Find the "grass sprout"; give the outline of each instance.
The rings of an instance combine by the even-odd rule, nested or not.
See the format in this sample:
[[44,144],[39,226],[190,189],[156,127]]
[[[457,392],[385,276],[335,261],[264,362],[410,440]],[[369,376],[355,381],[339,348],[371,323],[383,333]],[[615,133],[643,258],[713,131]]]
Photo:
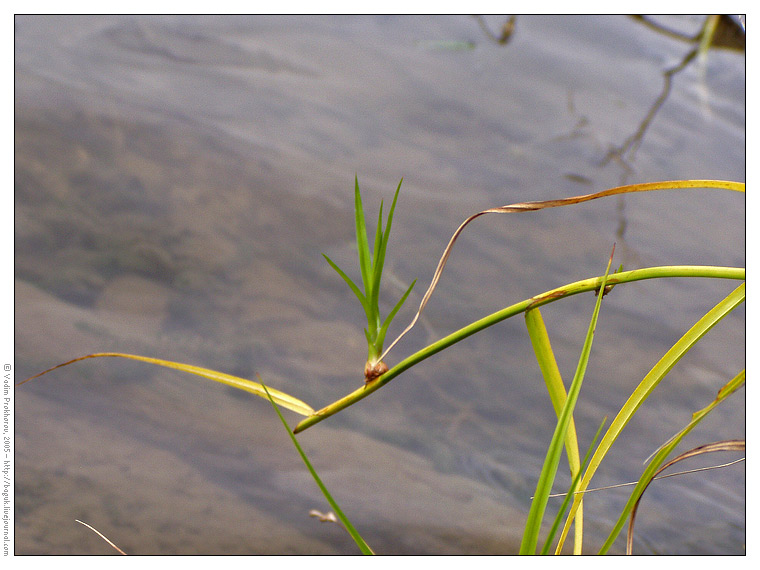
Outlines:
[[387,246],[398,196],[403,179],[399,183],[389,211],[386,225],[383,229],[383,204],[381,200],[373,247],[372,251],[370,248],[360,190],[357,176],[355,180],[355,220],[358,255],[363,287],[363,292],[354,281],[325,254],[323,255],[332,268],[342,277],[363,307],[367,320],[367,326],[364,331],[368,347],[368,355],[364,373],[366,383],[376,379],[389,369],[382,360],[383,346],[388,327],[414,287],[415,279],[384,320],[381,318],[379,306],[379,293]]

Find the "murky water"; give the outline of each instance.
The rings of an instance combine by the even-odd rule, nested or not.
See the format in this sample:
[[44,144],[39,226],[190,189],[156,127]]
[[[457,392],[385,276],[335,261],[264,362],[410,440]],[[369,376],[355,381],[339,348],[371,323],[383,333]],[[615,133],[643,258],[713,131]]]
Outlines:
[[[16,24],[16,372],[18,380],[72,357],[100,351],[130,352],[197,364],[265,381],[320,408],[360,386],[365,353],[361,309],[320,255],[324,251],[341,266],[353,267],[352,190],[357,174],[370,212],[404,179],[386,264],[385,299],[395,299],[414,277],[421,283],[389,336],[408,323],[450,234],[465,217],[488,206],[586,193],[625,183],[685,178],[744,180],[744,53],[717,49],[674,74],[668,99],[653,117],[637,149],[605,162],[605,157],[637,131],[664,87],[663,71],[677,66],[692,47],[624,17],[518,17],[513,39],[499,46],[474,17],[20,18]],[[16,553],[77,554],[112,552],[99,538],[73,521],[84,519],[131,553],[356,553],[355,547],[340,527],[318,523],[307,511],[328,509],[266,402],[201,380],[110,358],[65,368],[16,390]],[[499,324],[424,362],[370,397],[299,436],[324,480],[369,543],[382,553],[515,553],[554,419],[521,317]],[[603,272],[613,242],[625,268],[672,264],[744,265],[744,198],[731,193],[699,190],[641,195],[537,213],[481,218],[462,236],[420,325],[392,351],[390,364],[470,321],[542,291]],[[672,280],[620,286],[606,300],[576,418],[582,447],[588,444],[604,414],[613,416],[640,379],[679,336],[738,283]],[[628,427],[591,486],[634,481],[646,457],[710,400],[744,364],[744,312],[727,317],[675,368]],[[640,553],[744,553],[744,466],[739,466],[655,482],[640,511],[635,549]],[[585,295],[543,309],[563,376],[571,379],[595,298]],[[693,433],[686,445],[744,436],[744,391],[740,391]],[[589,551],[600,544],[630,492],[623,489],[588,495],[586,513]],[[694,34],[701,18],[677,18],[664,23]],[[482,21],[495,35],[506,19],[494,17]]]

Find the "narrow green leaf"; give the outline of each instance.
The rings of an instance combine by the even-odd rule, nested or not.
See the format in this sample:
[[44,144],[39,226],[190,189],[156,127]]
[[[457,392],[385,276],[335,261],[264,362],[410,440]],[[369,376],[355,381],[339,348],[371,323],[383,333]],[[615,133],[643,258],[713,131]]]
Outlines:
[[357,245],[361,274],[366,296],[369,298],[371,291],[371,267],[372,263],[370,256],[366,226],[364,214],[357,176],[355,179],[355,216]]
[[[566,390],[557,365],[546,328],[539,309],[537,308],[526,311],[525,316],[526,324],[538,363],[545,381],[550,398],[556,414],[560,414],[566,400]],[[565,444],[571,470],[574,475],[580,466],[580,459],[574,420],[571,419]]]
[[[576,372],[554,432],[538,482],[535,494],[530,508],[520,549],[520,554],[535,554],[542,521],[549,495],[555,478],[568,428],[580,390],[588,363],[597,321],[603,295],[598,295]],[[604,289],[612,260],[611,256],[599,289]]]
[[666,458],[688,433],[694,429],[714,408],[743,385],[744,385],[746,372],[743,370],[729,381],[718,393],[717,397],[706,407],[693,414],[690,422],[656,453],[642,474],[638,482],[612,530],[600,550],[599,554],[605,554],[617,538],[625,522],[638,500],[657,473],[658,468],[662,465]]
[[[525,318],[526,324],[533,348],[553,406],[558,418],[561,413],[567,397],[565,387],[559,371],[546,328],[539,307],[525,311]],[[571,474],[573,478],[581,474],[580,458],[576,430],[574,420],[571,416],[565,440],[565,447]],[[580,554],[582,549],[583,533],[583,525],[582,510],[576,515],[575,542],[574,554]]]
[[382,346],[389,326],[396,314],[403,304],[411,292],[417,280],[415,279],[411,284],[407,290],[388,315],[380,329],[377,338],[377,344],[380,352],[382,352]]
[[[380,284],[388,242],[390,236],[393,217],[397,200],[403,180],[402,178],[397,188],[389,213],[385,229],[380,233],[379,246],[377,240],[375,245],[376,251],[373,260],[374,281],[373,286],[374,299],[375,306],[379,306],[379,292]],[[379,325],[379,313],[378,315],[378,327]],[[380,227],[380,221],[377,226]]]
[[330,265],[344,280],[348,285],[359,300],[363,307],[368,316],[370,311],[369,309],[367,300],[363,293],[359,289],[357,285],[326,255],[322,254]]
[[382,223],[384,202],[381,199],[376,229],[372,261],[373,277],[373,291],[379,289],[379,278],[377,275],[382,273],[382,268],[381,266],[378,272],[377,263],[379,252],[383,242],[383,227]]
[[380,325],[379,302],[380,283],[382,275],[382,261],[378,265],[379,251],[382,245],[383,239],[382,217],[383,211],[383,202],[381,199],[375,236],[373,254],[371,268],[370,283],[368,284],[367,297],[372,308],[374,318],[372,324],[375,337]]
[[[137,355],[122,353],[96,353],[74,359],[56,366],[29,378],[20,383],[21,384],[54,370],[89,358],[106,357],[119,357],[148,363],[186,372],[228,385],[257,395],[267,400],[268,397],[262,385],[256,382],[224,373],[192,365]],[[270,389],[271,396],[282,406],[290,410],[305,416],[312,416],[315,412],[312,407],[298,399],[274,389]]]
[[261,385],[282,423],[289,435],[295,447],[314,480],[337,516],[356,543],[363,554],[370,555],[375,554],[342,511],[325,486],[310,462],[281,413],[274,399],[269,393],[269,389],[262,383]]
[[[542,556],[548,554],[552,542],[563,516],[567,509],[574,494],[581,477],[582,473],[590,458],[591,453],[602,430],[608,418],[605,416],[602,421],[577,471],[574,475],[569,489],[563,500],[562,504],[556,515],[551,528],[548,534],[541,552]],[[580,552],[575,553],[580,554]]]
[[383,268],[383,260],[380,253],[384,239],[384,234],[382,226],[382,221],[383,201],[381,200],[380,210],[375,238],[372,262],[371,285],[370,290],[367,294],[372,306],[375,310],[376,319],[374,324],[377,329],[380,325],[379,302],[380,286]]

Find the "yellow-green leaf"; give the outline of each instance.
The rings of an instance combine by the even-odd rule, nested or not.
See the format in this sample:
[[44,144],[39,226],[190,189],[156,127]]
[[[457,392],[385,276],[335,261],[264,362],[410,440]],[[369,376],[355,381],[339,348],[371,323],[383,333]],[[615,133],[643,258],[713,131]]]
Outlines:
[[[260,383],[213,370],[192,365],[143,356],[121,353],[96,353],[74,359],[56,366],[25,380],[21,384],[61,367],[89,358],[104,357],[120,357],[149,363],[190,373],[240,389],[257,395],[268,400],[266,391]],[[300,400],[268,386],[269,393],[278,405],[307,417],[314,414],[313,408]]]

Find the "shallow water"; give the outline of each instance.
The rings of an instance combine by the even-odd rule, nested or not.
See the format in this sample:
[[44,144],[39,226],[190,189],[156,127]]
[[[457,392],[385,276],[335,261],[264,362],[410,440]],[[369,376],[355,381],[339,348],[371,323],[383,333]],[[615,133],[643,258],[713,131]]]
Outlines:
[[[74,356],[101,351],[130,352],[183,361],[265,381],[320,408],[360,385],[365,353],[361,309],[320,255],[325,252],[341,266],[353,267],[352,180],[357,173],[369,213],[404,180],[388,252],[385,299],[395,299],[414,277],[421,281],[389,337],[408,323],[450,234],[466,216],[490,206],[586,193],[625,183],[685,178],[744,180],[744,53],[716,49],[673,76],[672,90],[626,163],[603,158],[635,132],[662,90],[663,71],[678,64],[691,47],[621,17],[521,17],[507,46],[492,42],[472,17],[294,18],[16,17],[16,373],[18,380]],[[309,509],[328,510],[266,402],[232,390],[144,365],[108,359],[68,367],[16,390],[16,551],[19,555],[108,553],[109,547],[73,520],[84,519],[131,553],[356,553],[343,531],[308,517]],[[383,553],[515,553],[553,423],[553,414],[520,316],[477,335],[415,367],[369,398],[299,436],[326,483],[371,546]],[[421,322],[390,354],[389,365],[472,320],[545,290],[601,273],[615,241],[617,262],[628,268],[672,264],[744,265],[744,196],[699,190],[614,198],[546,212],[480,218],[463,234]],[[638,381],[674,341],[739,283],[671,280],[618,286],[606,299],[576,418],[582,446],[588,444],[604,414],[613,416]],[[646,457],[709,401],[744,364],[744,309],[726,318],[673,370],[619,439],[591,486],[634,481]],[[744,553],[744,466],[740,465],[656,482],[640,511],[635,549],[639,553]],[[585,294],[542,309],[564,377],[571,378],[595,298]],[[684,445],[744,436],[744,390],[711,415]],[[586,502],[589,552],[601,543],[629,492],[617,490],[590,494]],[[699,17],[665,20],[694,33]],[[507,18],[492,17],[485,22],[494,32]]]

